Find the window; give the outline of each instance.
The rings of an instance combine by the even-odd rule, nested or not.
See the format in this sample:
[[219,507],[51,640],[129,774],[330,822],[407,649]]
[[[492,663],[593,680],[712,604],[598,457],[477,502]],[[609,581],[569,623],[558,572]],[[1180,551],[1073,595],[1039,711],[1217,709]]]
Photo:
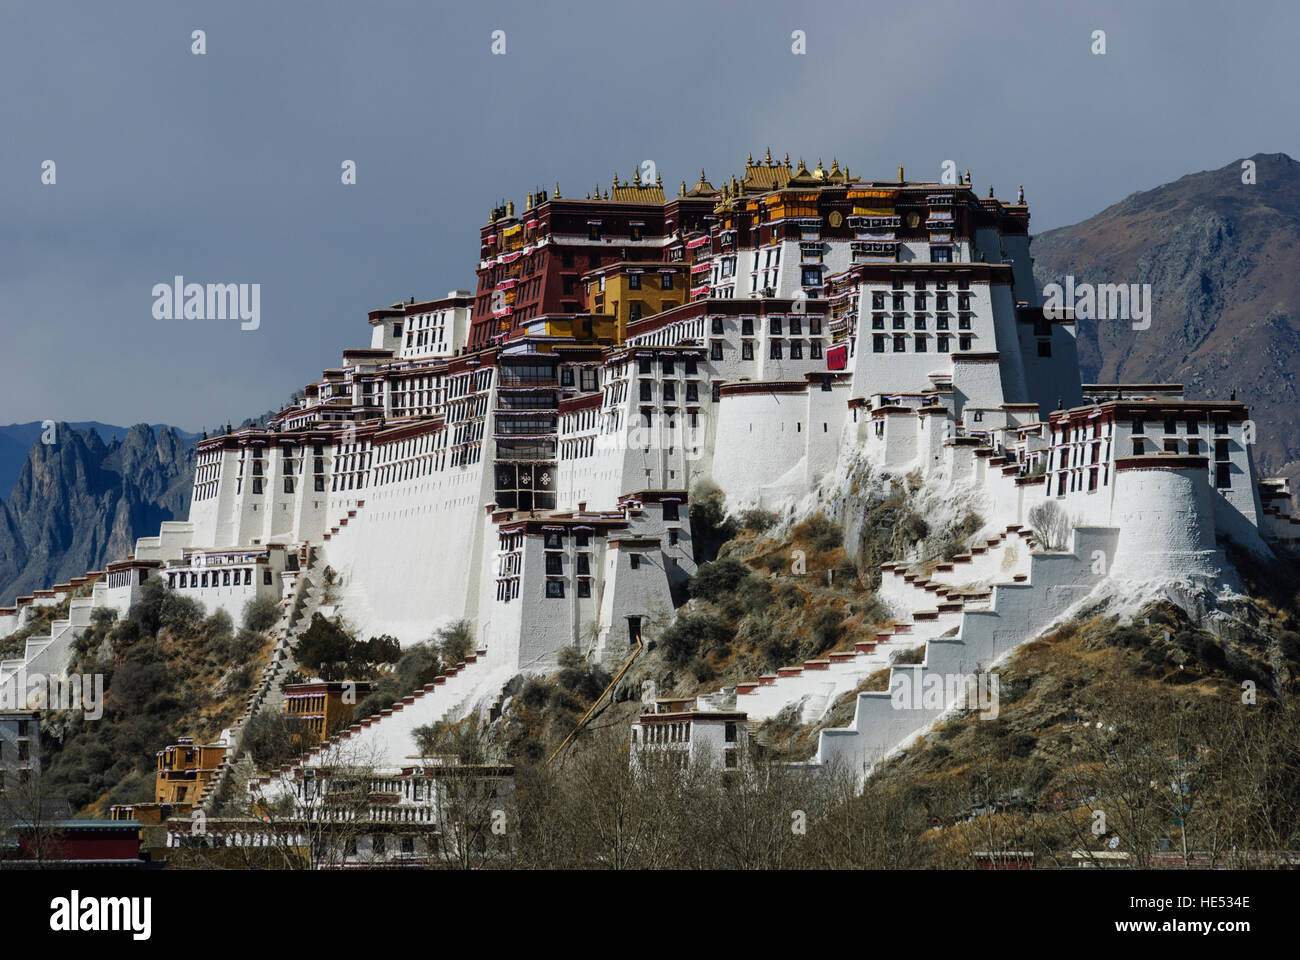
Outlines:
[[802,341],[798,340],[795,340],[790,342],[790,359],[802,359],[803,355]]
[[714,361],[721,361],[723,358],[723,346],[721,341],[712,341],[710,347],[710,359]]
[[564,598],[564,580],[547,580],[545,587],[545,597],[549,599]]
[[674,546],[678,544],[679,540],[679,530],[675,528],[669,530],[669,545]]
[[547,574],[557,576],[563,574],[562,563],[562,555],[558,553],[547,553],[545,556],[545,566]]
[[872,318],[872,330],[884,330],[884,314],[874,314]]
[[802,334],[802,324],[800,319],[793,317],[789,321],[789,334],[792,336],[798,336]]
[[906,328],[906,319],[905,314],[899,313],[895,313],[893,317],[892,325],[894,330],[901,330]]
[[968,315],[960,315],[958,326],[960,330],[971,330],[971,317]]
[[1163,444],[1164,452],[1176,454],[1178,453],[1179,444],[1176,439],[1166,439]]
[[778,340],[773,340],[770,344],[770,351],[769,355],[770,359],[781,359],[783,355],[782,341]]
[[725,724],[724,741],[728,743],[733,743],[737,741],[737,724],[733,722],[729,722]]
[[386,853],[386,837],[381,835],[377,835],[373,837],[372,844],[372,849],[374,854],[382,854]]
[[1145,454],[1145,445],[1143,439],[1134,439],[1132,444],[1133,446],[1133,455],[1138,456]]
[[1135,435],[1140,435],[1144,433],[1144,419],[1139,416],[1134,416],[1132,423],[1132,433]]
[[663,398],[665,402],[675,401],[675,391],[676,383],[673,381],[665,381],[663,384]]
[[769,335],[776,336],[782,335],[782,321],[780,317],[772,317],[769,321]]
[[547,550],[559,550],[563,549],[563,534],[558,531],[547,531],[544,536],[544,548]]
[[1165,433],[1176,433],[1177,429],[1176,418],[1171,415],[1167,415],[1164,419],[1163,428]]
[[885,293],[877,291],[872,293],[872,310],[883,310],[885,307]]
[[413,837],[402,837],[400,841],[400,849],[402,854],[413,854],[415,851],[415,842]]
[[294,491],[294,479],[291,477],[285,477],[283,480],[283,491],[287,494],[292,494]]
[[753,318],[749,317],[746,317],[741,319],[741,332],[742,336],[754,336],[754,325]]
[[881,353],[885,352],[885,336],[881,334],[873,335],[873,352],[877,353]]
[[257,495],[262,493],[262,478],[256,476],[253,483],[253,493]]
[[666,521],[675,521],[679,520],[679,507],[677,503],[673,502],[666,502],[662,504],[663,518]]
[[972,346],[972,337],[968,335],[961,335],[959,338],[959,350],[970,350]]
[[652,373],[652,361],[648,358],[640,358],[638,362],[639,373],[643,375],[648,375]]
[[579,531],[575,533],[575,546],[579,548],[586,548],[589,544],[589,534],[585,531]]
[[752,341],[743,341],[741,355],[742,360],[754,360],[754,345]]
[[1041,340],[1037,342],[1037,356],[1040,357],[1049,358],[1052,356],[1051,347],[1051,342],[1047,340]]
[[715,403],[720,402],[720,392],[722,384],[721,381],[714,381],[711,386],[711,402]]
[[633,553],[629,555],[629,562],[630,568],[634,570],[639,569],[641,558],[640,554]]
[[1196,439],[1188,439],[1188,455],[1200,455],[1200,441]]
[[913,327],[916,330],[925,330],[927,327],[927,322],[925,316],[914,316]]
[[711,331],[713,335],[723,335],[724,331],[724,321],[722,317],[713,317],[711,321]]
[[697,375],[697,361],[694,359],[686,359],[684,362],[685,373],[688,377]]
[[593,223],[589,225],[589,240],[600,240],[600,225]]
[[686,402],[698,402],[698,385],[693,382],[686,384]]
[[641,401],[650,401],[652,398],[652,385],[650,381],[642,380],[639,384],[639,395]]
[[896,334],[893,338],[893,352],[898,353],[904,353],[906,348],[906,336],[901,334]]
[[801,270],[801,285],[805,287],[819,286],[821,283],[821,271],[820,267],[803,267]]
[[815,340],[810,343],[810,357],[813,359],[821,359],[823,356],[823,345],[821,340]]
[[673,273],[660,273],[661,283],[661,289],[666,290],[673,289]]
[[914,335],[914,352],[919,353],[926,352],[926,335],[918,333]]
[[590,554],[586,553],[579,553],[576,557],[576,573],[580,576],[590,576]]
[[574,387],[574,370],[570,367],[565,367],[561,369],[561,377],[560,382],[562,387]]
[[591,581],[588,579],[579,579],[577,583],[577,596],[580,598],[591,598]]
[[1231,465],[1225,462],[1216,464],[1216,487],[1222,489],[1226,489],[1231,487],[1231,480],[1230,476],[1231,470]]

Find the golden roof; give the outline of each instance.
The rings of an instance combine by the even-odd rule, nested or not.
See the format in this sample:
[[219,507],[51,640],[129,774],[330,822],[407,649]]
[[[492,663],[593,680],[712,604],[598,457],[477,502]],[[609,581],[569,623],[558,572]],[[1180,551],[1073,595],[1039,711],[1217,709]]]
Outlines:
[[719,192],[707,179],[704,170],[701,170],[700,179],[692,188],[685,193],[685,197],[712,197],[717,196]]

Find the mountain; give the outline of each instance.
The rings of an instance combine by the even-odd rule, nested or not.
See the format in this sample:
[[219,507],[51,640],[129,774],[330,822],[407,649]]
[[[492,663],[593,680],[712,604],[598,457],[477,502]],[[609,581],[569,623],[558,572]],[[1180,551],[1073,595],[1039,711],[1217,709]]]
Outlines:
[[[39,440],[46,427],[40,420],[31,422],[0,425],[0,497],[8,497],[19,477],[31,446]],[[93,421],[73,422],[66,425],[78,430],[94,430],[106,443],[115,437],[125,436],[129,428]],[[156,432],[171,428],[187,444],[198,438],[198,434],[189,433],[164,424],[152,424],[152,429]]]
[[1300,478],[1300,432],[1291,428],[1291,414],[1298,407],[1297,384],[1300,362],[1300,163],[1283,153],[1253,155],[1256,183],[1243,183],[1243,159],[1219,169],[1191,174],[1163,186],[1133,194],[1081,223],[1039,234],[1033,239],[1034,273],[1038,288],[1073,275],[1075,283],[1150,284],[1153,303],[1149,330],[1135,330],[1130,322],[1118,320],[1079,320],[1079,354],[1085,382],[1182,382],[1189,399],[1227,398],[1233,392],[1248,404],[1257,427],[1254,455],[1261,475]]
[[194,464],[194,447],[170,426],[157,429],[143,423],[123,430],[107,445],[96,430],[56,424],[54,444],[33,443],[10,498],[0,505],[0,603],[12,604],[16,596],[55,584],[131,554],[137,537],[156,534],[161,521],[187,517]]

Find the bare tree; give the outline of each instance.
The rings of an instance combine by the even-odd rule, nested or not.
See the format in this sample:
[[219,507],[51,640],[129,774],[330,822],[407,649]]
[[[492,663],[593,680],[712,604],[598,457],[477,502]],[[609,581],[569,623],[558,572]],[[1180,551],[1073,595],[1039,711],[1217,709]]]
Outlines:
[[1050,550],[1063,550],[1067,548],[1071,526],[1069,516],[1054,500],[1048,500],[1032,508],[1028,514],[1028,520],[1031,527],[1040,540],[1044,548]]

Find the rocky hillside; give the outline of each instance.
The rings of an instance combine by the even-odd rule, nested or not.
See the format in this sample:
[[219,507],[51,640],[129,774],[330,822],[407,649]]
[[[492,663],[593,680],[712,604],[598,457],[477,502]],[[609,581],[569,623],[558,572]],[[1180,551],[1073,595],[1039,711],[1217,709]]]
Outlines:
[[1249,404],[1258,427],[1256,457],[1261,474],[1300,477],[1300,434],[1291,429],[1289,413],[1297,406],[1297,374],[1300,370],[1300,180],[1300,164],[1285,154],[1255,154],[1255,184],[1243,183],[1243,161],[1235,161],[1220,169],[1192,174],[1155,189],[1134,194],[1081,223],[1040,234],[1033,239],[1034,273],[1039,288],[1072,275],[1077,283],[1150,283],[1154,306],[1149,330],[1134,330],[1130,322],[1081,320],[1078,325],[1080,357],[1085,382],[1183,382],[1190,399],[1227,398],[1232,391]]
[[171,427],[158,430],[142,423],[128,429],[122,439],[105,444],[97,432],[59,424],[55,444],[34,443],[8,501],[0,505],[0,602],[11,604],[16,596],[60,582],[131,554],[137,537],[155,534],[161,521],[187,517],[195,452]]

